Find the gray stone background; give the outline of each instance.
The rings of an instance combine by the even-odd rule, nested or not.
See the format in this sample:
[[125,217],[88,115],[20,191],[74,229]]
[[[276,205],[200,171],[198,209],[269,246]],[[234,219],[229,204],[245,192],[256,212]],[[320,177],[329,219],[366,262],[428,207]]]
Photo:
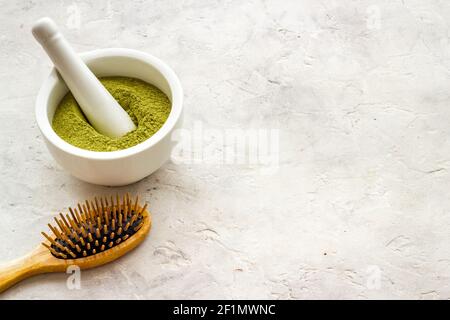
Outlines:
[[[82,199],[124,191],[141,194],[148,202],[155,222],[149,238],[138,248],[112,264],[81,273],[81,289],[70,290],[66,284],[69,274],[41,275],[23,282],[3,294],[1,299],[44,299],[266,298],[310,299],[315,298],[375,298],[450,299],[450,173],[450,94],[450,4],[446,1],[337,1],[323,0],[289,1],[0,1],[0,96],[1,114],[0,137],[0,261],[12,260],[37,246],[51,216]],[[264,163],[209,161],[205,155],[198,161],[169,162],[153,175],[136,184],[121,188],[98,187],[79,181],[61,169],[48,154],[34,118],[34,102],[39,89],[52,64],[30,34],[31,25],[39,16],[52,16],[78,52],[107,47],[128,47],[148,52],[166,61],[178,73],[185,92],[185,129],[191,132],[197,123],[207,130],[274,130],[280,134],[276,150],[277,164],[267,171]],[[201,145],[211,143],[195,136]]]

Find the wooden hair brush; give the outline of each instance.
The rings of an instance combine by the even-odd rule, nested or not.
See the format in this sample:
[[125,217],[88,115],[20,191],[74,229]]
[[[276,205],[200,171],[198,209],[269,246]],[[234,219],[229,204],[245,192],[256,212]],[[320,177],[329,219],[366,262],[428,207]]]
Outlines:
[[54,218],[56,225],[48,224],[53,236],[42,231],[45,241],[29,254],[0,267],[0,293],[23,279],[39,274],[53,272],[65,272],[69,266],[75,265],[82,269],[92,268],[105,264],[118,258],[134,248],[141,243],[151,228],[151,218],[146,203],[143,207],[138,204],[138,196],[133,202],[127,193],[122,199],[117,195],[115,200],[111,197],[109,203],[106,197],[90,201],[86,200],[83,204],[78,203],[77,208],[69,208],[69,214],[64,215],[60,213],[58,217]]

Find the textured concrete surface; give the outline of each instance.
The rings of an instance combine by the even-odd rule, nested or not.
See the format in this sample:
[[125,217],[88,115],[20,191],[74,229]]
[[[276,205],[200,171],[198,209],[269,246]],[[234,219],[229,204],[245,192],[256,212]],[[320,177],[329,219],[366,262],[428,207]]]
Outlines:
[[[68,274],[43,275],[23,282],[0,297],[8,299],[63,299],[246,298],[281,298],[298,299],[327,298],[450,299],[450,144],[450,38],[450,4],[446,1],[316,1],[126,1],[15,1],[0,0],[0,88],[1,114],[0,139],[0,257],[3,262],[21,256],[40,242],[40,232],[53,215],[77,201],[95,195],[127,191],[144,195],[153,213],[154,227],[148,239],[135,251],[107,266],[81,273],[81,289],[70,291],[66,284]],[[206,129],[275,130],[279,131],[278,165],[265,173],[264,164],[201,159],[194,161],[171,162],[141,182],[122,188],[98,187],[81,182],[64,172],[48,154],[34,119],[34,100],[51,64],[29,33],[32,22],[45,14],[54,17],[78,52],[104,47],[127,47],[146,51],[167,61],[179,75],[185,90],[185,129],[193,130],[196,123]],[[194,141],[207,143],[194,134]]]

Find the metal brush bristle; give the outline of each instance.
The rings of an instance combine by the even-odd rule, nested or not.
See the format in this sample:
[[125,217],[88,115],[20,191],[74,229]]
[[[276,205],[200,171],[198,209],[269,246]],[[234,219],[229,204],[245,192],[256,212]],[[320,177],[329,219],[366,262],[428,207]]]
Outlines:
[[103,252],[125,241],[135,234],[144,224],[144,219],[143,214],[147,207],[147,203],[138,211],[138,205],[139,199],[137,195],[134,201],[132,201],[128,193],[123,196],[122,202],[118,194],[115,201],[111,195],[110,201],[105,197],[100,198],[100,200],[95,197],[93,202],[87,200],[82,204],[78,203],[76,208],[69,208],[69,213],[64,215],[60,212],[59,217],[54,218],[56,225],[47,224],[54,236],[52,237],[44,232],[41,233],[50,243],[42,243],[56,258],[67,259],[72,259],[81,258],[94,255],[99,252]]

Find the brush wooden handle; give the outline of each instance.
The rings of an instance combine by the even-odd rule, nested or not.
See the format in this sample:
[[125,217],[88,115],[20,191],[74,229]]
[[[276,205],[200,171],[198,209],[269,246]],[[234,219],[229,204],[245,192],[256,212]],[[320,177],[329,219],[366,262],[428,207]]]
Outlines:
[[39,246],[38,248],[29,254],[15,260],[9,262],[0,266],[0,293],[22,280],[35,275],[43,273],[52,271],[52,267],[46,262],[52,257],[49,257],[48,250],[42,246]]
[[[47,247],[51,247],[51,242],[45,241],[29,254],[23,257],[0,266],[0,293],[22,280],[38,274],[53,272],[65,272],[69,266],[75,265],[82,269],[87,269],[96,267],[112,261],[118,258],[133,249],[141,243],[149,232],[151,227],[151,218],[150,213],[146,210],[147,204],[142,207],[138,206],[136,197],[135,211],[142,213],[142,220],[140,229],[129,238],[104,251],[85,257],[74,259],[69,259],[55,258]],[[70,219],[68,215],[66,219]]]

